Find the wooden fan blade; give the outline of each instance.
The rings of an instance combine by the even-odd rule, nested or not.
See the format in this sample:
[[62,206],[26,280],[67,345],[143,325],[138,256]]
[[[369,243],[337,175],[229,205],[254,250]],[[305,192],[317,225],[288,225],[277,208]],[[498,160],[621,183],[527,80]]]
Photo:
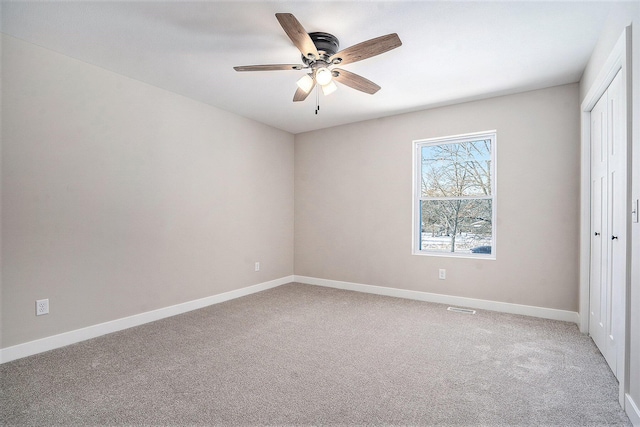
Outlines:
[[300,88],[298,88],[295,93],[293,99],[294,102],[297,102],[304,101],[309,95],[313,90],[313,88],[307,92]]
[[272,65],[259,65],[237,66],[232,68],[237,71],[241,72],[246,71],[266,71],[289,70],[300,70],[306,67],[300,64],[274,64]]
[[362,42],[338,52],[330,57],[329,61],[338,64],[346,64],[355,62],[375,56],[396,48],[403,44],[396,33],[392,33]]
[[381,87],[369,80],[363,77],[345,70],[339,69],[333,69],[334,76],[333,79],[338,82],[357,90],[370,94],[375,94]]
[[294,44],[306,58],[313,59],[319,59],[319,54],[316,47],[311,38],[304,28],[292,13],[276,13],[276,17],[285,32]]
[[302,89],[299,86],[298,88],[294,95],[293,101],[296,102],[304,101],[314,89],[316,87],[316,83],[315,79],[311,74],[310,76],[313,80],[313,84],[308,92],[306,92]]

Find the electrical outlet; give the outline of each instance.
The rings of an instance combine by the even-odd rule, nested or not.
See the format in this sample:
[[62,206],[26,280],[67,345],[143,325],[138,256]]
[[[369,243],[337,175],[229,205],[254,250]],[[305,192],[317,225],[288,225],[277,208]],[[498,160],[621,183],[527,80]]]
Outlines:
[[260,262],[255,262],[255,270],[256,272],[260,271]]
[[47,299],[43,299],[41,300],[36,300],[36,316],[45,315],[49,313],[49,300]]
[[439,279],[441,280],[445,280],[446,278],[446,269],[439,269]]

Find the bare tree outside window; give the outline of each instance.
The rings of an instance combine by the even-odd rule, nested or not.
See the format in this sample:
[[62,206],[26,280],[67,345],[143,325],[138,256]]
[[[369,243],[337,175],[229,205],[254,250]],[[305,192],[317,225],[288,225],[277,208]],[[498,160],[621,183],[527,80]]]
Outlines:
[[436,141],[419,144],[419,214],[420,230],[419,251],[438,252],[491,254],[493,243],[493,216],[492,147],[494,139],[493,135],[484,135],[478,139],[459,141],[454,139],[439,143]]

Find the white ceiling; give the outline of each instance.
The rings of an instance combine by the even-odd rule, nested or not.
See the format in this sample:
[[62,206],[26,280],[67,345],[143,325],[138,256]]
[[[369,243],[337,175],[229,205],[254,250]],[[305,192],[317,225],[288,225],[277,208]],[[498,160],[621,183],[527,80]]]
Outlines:
[[[211,1],[189,2],[176,0],[155,2],[112,1],[108,2],[2,2],[1,32],[120,74],[256,120],[290,132],[296,133],[442,105],[535,89],[579,81],[608,14],[616,2],[558,1],[480,1],[462,2],[440,1],[351,1],[227,2]],[[383,87],[376,95],[368,95],[341,85],[338,91],[327,97],[320,95],[320,113],[315,115],[315,94],[300,103],[292,103],[297,81],[304,71],[235,72],[232,67],[238,65],[300,63],[300,55],[274,17],[275,12],[292,12],[307,30],[329,32],[339,39],[341,49],[381,35],[397,32],[404,45],[374,58],[342,66],[347,70],[368,78]]]

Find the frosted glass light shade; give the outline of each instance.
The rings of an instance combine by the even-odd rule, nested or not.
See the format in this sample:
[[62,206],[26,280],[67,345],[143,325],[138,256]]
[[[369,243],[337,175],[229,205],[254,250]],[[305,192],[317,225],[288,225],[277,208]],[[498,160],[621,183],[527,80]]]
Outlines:
[[322,88],[323,93],[325,96],[330,94],[337,90],[337,85],[332,81],[331,80],[328,84],[321,86]]
[[307,93],[312,89],[314,85],[314,81],[313,80],[310,76],[306,74],[301,78],[297,81],[297,86],[301,89],[306,93]]
[[331,71],[327,68],[322,67],[324,68],[319,68],[316,72],[316,80],[318,84],[322,86],[326,85],[330,83],[332,79],[332,75]]

